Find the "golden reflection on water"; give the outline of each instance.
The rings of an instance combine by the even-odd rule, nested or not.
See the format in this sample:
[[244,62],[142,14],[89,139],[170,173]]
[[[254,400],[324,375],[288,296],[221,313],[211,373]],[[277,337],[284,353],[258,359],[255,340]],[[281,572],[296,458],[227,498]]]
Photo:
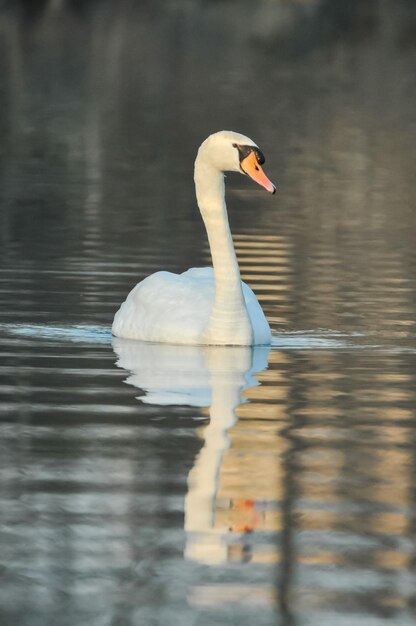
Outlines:
[[283,236],[266,234],[258,230],[235,234],[233,238],[240,269],[242,280],[248,283],[255,293],[265,312],[271,326],[287,323],[290,308],[291,275],[293,271],[292,244]]

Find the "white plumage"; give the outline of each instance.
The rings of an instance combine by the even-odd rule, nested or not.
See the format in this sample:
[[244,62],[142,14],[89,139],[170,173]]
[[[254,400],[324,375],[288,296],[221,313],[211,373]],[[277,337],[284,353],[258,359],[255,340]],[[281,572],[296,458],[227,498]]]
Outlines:
[[241,280],[229,226],[224,197],[224,171],[243,171],[272,193],[276,190],[260,168],[262,154],[254,143],[247,137],[230,131],[223,131],[210,136],[200,147],[195,164],[195,182],[198,204],[207,230],[214,267],[202,268],[193,268],[179,275],[163,271],[151,275],[135,286],[117,312],[112,327],[113,334],[119,337],[149,341],[183,344],[248,345],[268,345],[271,339],[270,328],[261,308],[252,290]]

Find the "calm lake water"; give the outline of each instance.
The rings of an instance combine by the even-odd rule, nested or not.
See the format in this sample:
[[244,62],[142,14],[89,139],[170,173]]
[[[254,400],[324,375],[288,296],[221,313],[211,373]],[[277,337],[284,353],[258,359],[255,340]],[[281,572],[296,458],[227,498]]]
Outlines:
[[[5,626],[356,626],[409,626],[416,621],[416,10],[414,2],[377,0],[130,2],[0,2],[0,623]],[[160,269],[175,271],[210,264],[209,250],[193,194],[192,167],[198,145],[209,133],[226,128],[252,136],[266,154],[266,172],[280,187],[272,197],[238,174],[227,176],[227,205],[243,277],[255,291],[274,330],[271,349],[161,346],[111,339],[111,318],[130,289],[146,275]]]

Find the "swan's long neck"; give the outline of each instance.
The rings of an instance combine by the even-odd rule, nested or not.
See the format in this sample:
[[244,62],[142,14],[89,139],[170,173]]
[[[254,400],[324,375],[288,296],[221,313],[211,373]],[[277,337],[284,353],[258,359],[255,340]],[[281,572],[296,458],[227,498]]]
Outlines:
[[212,258],[215,280],[215,299],[208,325],[204,333],[204,342],[213,343],[251,345],[253,333],[243,296],[239,268],[230,231],[225,201],[224,174],[215,168],[199,154],[195,162],[195,185],[198,204],[207,232]]

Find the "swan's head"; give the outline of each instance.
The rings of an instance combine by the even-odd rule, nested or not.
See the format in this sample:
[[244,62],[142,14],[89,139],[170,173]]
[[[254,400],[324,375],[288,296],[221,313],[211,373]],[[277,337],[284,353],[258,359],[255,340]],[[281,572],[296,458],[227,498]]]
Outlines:
[[262,152],[256,144],[248,137],[232,131],[220,131],[208,137],[199,148],[198,157],[201,157],[213,167],[223,172],[228,171],[236,171],[247,175],[260,185],[273,194],[275,193],[276,189],[275,185],[267,178],[261,166],[265,163],[265,158]]

